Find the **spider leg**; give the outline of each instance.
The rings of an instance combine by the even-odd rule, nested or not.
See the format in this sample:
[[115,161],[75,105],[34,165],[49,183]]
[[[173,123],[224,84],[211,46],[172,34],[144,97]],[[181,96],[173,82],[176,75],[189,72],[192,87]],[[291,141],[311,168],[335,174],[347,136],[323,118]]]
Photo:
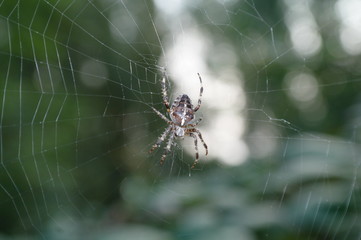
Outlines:
[[196,157],[194,162],[191,167],[192,170],[196,165],[198,162],[199,156],[198,149],[197,136],[191,132],[187,133],[190,134],[188,135],[194,138],[194,142],[196,154]]
[[170,105],[169,103],[167,91],[166,84],[166,73],[164,69],[163,73],[162,82],[161,80],[162,95],[163,99],[163,103],[167,109],[168,113],[170,109]]
[[197,125],[200,124],[198,123],[202,121],[202,118],[200,118],[198,119],[193,123],[192,124],[188,124],[188,126],[193,128]]
[[201,141],[206,151],[206,155],[208,155],[208,147],[203,138],[201,133],[198,129],[194,128],[190,128],[192,129],[188,129],[187,132],[192,133],[196,133]]
[[200,88],[200,92],[197,106],[193,109],[194,112],[198,111],[201,105],[201,100],[203,92],[203,88],[202,81],[201,77],[199,73],[197,73],[199,78],[201,87]]
[[170,126],[172,125],[168,126],[165,130],[158,138],[156,142],[149,151],[149,153],[152,153],[156,148],[160,147],[161,143],[165,140],[170,131],[172,126]]
[[160,162],[161,166],[164,162],[167,156],[170,151],[175,135],[173,134],[171,134],[168,140],[168,142],[165,148],[164,148],[165,150],[161,158]]
[[151,106],[150,106],[155,113],[161,118],[167,122],[169,124],[173,123],[164,115],[153,107]]

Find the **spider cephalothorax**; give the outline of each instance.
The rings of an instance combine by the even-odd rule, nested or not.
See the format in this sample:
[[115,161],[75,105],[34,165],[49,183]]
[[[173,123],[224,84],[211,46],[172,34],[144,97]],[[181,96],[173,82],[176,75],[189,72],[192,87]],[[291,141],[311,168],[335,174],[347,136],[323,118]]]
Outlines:
[[170,116],[170,120],[156,109],[152,107],[153,111],[164,120],[168,123],[169,126],[166,129],[161,135],[156,142],[152,147],[149,152],[152,152],[161,145],[162,142],[169,136],[165,151],[161,158],[161,165],[163,163],[168,153],[169,153],[175,137],[183,138],[185,136],[189,136],[193,137],[194,141],[196,154],[196,158],[191,168],[194,168],[198,161],[199,156],[198,152],[197,135],[202,142],[206,152],[206,156],[208,153],[208,148],[202,137],[202,136],[199,130],[194,127],[203,119],[200,118],[194,122],[195,117],[195,113],[199,110],[201,103],[201,99],[203,91],[202,80],[198,72],[198,75],[201,85],[199,97],[197,106],[193,108],[190,98],[185,94],[179,95],[174,101],[171,106],[169,104],[166,86],[166,76],[163,72],[162,84],[162,88],[163,102]]

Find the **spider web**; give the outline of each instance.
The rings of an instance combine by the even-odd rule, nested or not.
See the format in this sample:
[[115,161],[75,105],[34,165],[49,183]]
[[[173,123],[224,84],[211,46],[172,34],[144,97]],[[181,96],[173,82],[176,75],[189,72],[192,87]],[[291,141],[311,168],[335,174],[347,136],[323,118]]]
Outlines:
[[[286,0],[265,2],[257,1],[129,1],[121,0],[93,1],[47,0],[31,1],[20,0],[0,2],[0,161],[0,213],[3,220],[0,225],[1,235],[12,237],[54,239],[115,237],[119,239],[279,239],[284,237],[303,239],[354,239],[360,237],[359,148],[360,77],[358,58],[360,51],[359,1],[336,0],[325,3]],[[200,162],[195,169],[191,169],[195,154],[193,139],[176,140],[163,166],[159,164],[165,142],[154,154],[147,153],[167,125],[152,111],[151,106],[165,114],[160,81],[164,70],[168,77],[167,87],[170,100],[185,92],[196,104],[200,88],[197,73],[202,76],[204,89],[201,108],[195,117],[204,119],[198,126],[210,150],[208,157],[199,141]]]

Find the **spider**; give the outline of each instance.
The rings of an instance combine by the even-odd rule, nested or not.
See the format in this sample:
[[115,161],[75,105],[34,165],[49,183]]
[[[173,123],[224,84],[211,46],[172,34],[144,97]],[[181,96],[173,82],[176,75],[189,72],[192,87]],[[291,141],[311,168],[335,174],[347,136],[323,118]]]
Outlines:
[[149,151],[149,153],[153,152],[157,148],[159,148],[163,141],[164,141],[169,137],[166,145],[164,149],[165,151],[161,157],[160,164],[162,165],[171,149],[175,138],[179,138],[183,139],[185,135],[188,136],[193,137],[194,141],[195,149],[195,160],[191,167],[192,170],[197,164],[199,158],[198,147],[198,143],[197,136],[201,141],[206,151],[206,156],[208,153],[208,148],[202,137],[201,132],[196,128],[195,128],[202,119],[202,117],[195,121],[195,114],[199,109],[201,105],[201,100],[203,92],[202,80],[200,74],[198,73],[199,80],[201,85],[200,90],[198,102],[197,106],[193,108],[190,98],[186,94],[182,94],[177,97],[173,102],[171,107],[168,98],[166,84],[166,75],[164,71],[161,83],[163,102],[164,106],[165,106],[170,117],[170,120],[164,115],[153,107],[151,107],[156,114],[161,118],[167,122],[168,126],[165,130],[158,138],[156,142]]

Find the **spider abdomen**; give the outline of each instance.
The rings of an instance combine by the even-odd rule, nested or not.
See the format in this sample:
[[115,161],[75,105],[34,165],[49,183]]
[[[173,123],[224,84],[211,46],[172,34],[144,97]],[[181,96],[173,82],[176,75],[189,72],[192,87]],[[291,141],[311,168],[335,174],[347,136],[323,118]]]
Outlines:
[[183,126],[187,125],[188,124],[194,119],[194,115],[193,106],[189,97],[185,94],[178,96],[174,101],[171,107],[170,112],[170,116],[173,122],[178,125]]

